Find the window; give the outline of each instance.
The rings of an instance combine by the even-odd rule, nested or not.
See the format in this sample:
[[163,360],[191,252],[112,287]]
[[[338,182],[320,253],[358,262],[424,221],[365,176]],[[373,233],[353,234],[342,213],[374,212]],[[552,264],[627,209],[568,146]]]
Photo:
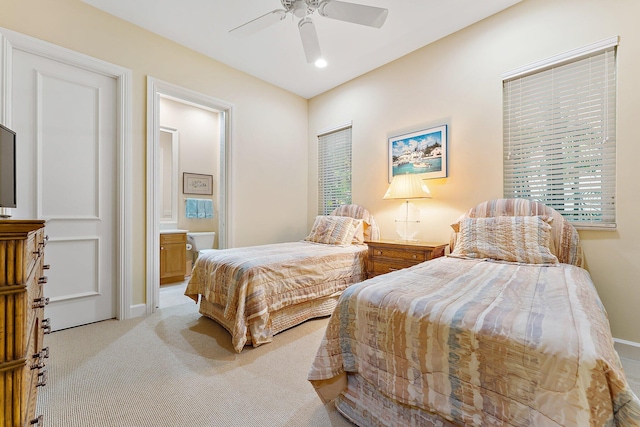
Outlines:
[[528,198],[541,202],[557,210],[577,228],[615,228],[616,132],[616,49],[619,38],[615,37],[514,71],[503,76],[503,138],[504,144],[503,171],[504,197]]
[[337,207],[343,204],[351,204],[352,197],[351,190],[351,164],[352,160],[351,139],[351,122],[333,129],[318,134],[318,215],[328,215]]

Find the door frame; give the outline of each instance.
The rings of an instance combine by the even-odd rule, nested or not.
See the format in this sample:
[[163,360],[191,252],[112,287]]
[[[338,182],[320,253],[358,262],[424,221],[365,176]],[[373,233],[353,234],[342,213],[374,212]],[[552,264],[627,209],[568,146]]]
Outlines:
[[163,81],[147,75],[147,191],[146,264],[147,268],[146,277],[146,313],[151,314],[156,311],[159,301],[160,278],[159,209],[159,193],[157,184],[159,180],[159,145],[160,123],[160,98],[164,97],[199,108],[211,109],[219,113],[220,121],[220,146],[219,181],[219,229],[218,244],[219,248],[226,248],[228,243],[231,239],[229,225],[230,189],[231,131],[233,105],[210,96]]
[[132,109],[132,71],[127,69],[42,40],[0,27],[0,120],[8,126],[12,126],[12,54],[15,49],[110,77],[116,81],[117,101],[116,124],[117,128],[116,135],[116,205],[116,285],[116,319],[121,320],[131,318],[131,207]]

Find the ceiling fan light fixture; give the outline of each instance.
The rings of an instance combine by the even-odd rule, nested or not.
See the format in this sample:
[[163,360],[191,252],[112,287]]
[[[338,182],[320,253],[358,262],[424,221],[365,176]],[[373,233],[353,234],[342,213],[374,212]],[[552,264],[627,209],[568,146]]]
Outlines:
[[323,58],[320,58],[315,61],[315,66],[318,68],[324,68],[328,65],[327,61]]
[[307,15],[308,9],[307,3],[303,0],[296,0],[292,7],[292,14],[298,18],[303,18]]

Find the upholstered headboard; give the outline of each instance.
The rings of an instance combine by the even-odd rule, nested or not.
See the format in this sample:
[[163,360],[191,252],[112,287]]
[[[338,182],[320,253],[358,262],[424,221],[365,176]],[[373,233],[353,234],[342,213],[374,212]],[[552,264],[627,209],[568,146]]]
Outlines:
[[342,205],[332,211],[331,215],[336,216],[345,216],[357,219],[362,219],[365,226],[364,229],[364,236],[365,240],[380,240],[380,230],[375,220],[368,210],[361,206],[356,204],[350,204],[348,205]]
[[[538,202],[526,199],[516,198],[518,199],[497,199],[483,202],[472,208],[460,217],[481,218],[504,216],[540,216],[545,215],[553,218],[552,223],[550,251],[557,256],[559,262],[583,267],[583,255],[577,231],[561,214],[554,209]],[[449,247],[453,251],[458,234],[453,230]]]

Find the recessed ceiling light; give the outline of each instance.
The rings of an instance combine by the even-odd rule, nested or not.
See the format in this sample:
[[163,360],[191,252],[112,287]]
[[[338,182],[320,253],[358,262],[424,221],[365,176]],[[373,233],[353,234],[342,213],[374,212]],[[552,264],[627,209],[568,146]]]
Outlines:
[[321,58],[315,61],[315,66],[319,68],[323,68],[327,66],[327,62],[325,59]]

